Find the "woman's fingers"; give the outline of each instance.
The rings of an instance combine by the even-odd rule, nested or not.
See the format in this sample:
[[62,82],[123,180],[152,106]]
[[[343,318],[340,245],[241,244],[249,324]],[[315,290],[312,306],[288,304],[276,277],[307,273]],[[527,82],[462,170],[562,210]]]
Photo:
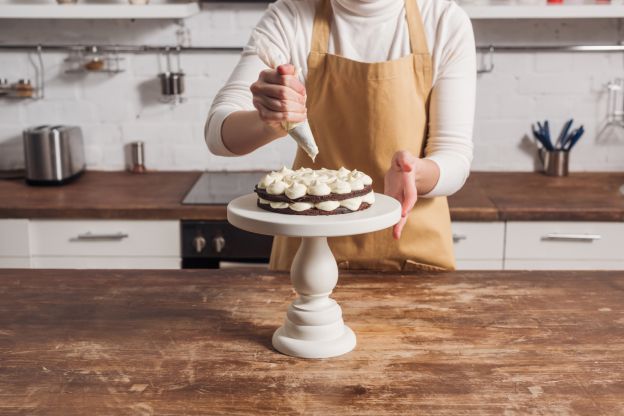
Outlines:
[[260,99],[254,98],[253,103],[254,107],[258,110],[258,113],[261,119],[266,122],[292,122],[296,123],[305,121],[308,115],[304,112],[295,112],[285,111],[287,112],[274,111],[263,104]]
[[262,103],[266,107],[271,110],[278,112],[289,112],[304,113],[307,111],[305,105],[299,102],[292,101],[288,100],[280,100],[270,97],[260,95],[254,98],[254,99]]
[[407,217],[403,216],[400,220],[393,228],[393,238],[397,240],[400,239],[401,234],[404,227],[407,221]]
[[281,75],[278,71],[274,70],[265,70],[260,73],[259,80],[266,83],[276,85],[280,85],[291,89],[301,95],[305,95],[305,87],[298,78],[298,77],[293,74],[291,75]]
[[409,173],[402,173],[401,178],[403,189],[403,197],[401,202],[402,206],[402,215],[405,216],[411,211],[415,204],[417,200],[417,191],[415,182],[415,178]]
[[257,81],[250,86],[250,90],[254,96],[265,96],[280,100],[284,100],[296,102],[303,104],[306,102],[306,97],[287,87],[278,85],[270,84],[265,82]]

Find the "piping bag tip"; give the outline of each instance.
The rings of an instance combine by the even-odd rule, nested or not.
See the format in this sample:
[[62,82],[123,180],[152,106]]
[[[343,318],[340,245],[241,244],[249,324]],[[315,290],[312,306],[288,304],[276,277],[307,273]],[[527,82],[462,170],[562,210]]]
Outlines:
[[312,160],[314,162],[317,155],[318,155],[319,151],[307,120],[300,123],[291,128],[288,132],[291,137],[296,141],[298,145]]

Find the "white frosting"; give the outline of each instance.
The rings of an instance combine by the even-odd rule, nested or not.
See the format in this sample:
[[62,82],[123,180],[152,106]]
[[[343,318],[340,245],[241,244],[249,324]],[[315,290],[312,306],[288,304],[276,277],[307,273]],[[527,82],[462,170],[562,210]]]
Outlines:
[[276,195],[280,195],[284,193],[291,199],[296,199],[302,197],[307,194],[317,196],[325,196],[331,193],[343,194],[364,189],[364,187],[372,184],[372,178],[362,172],[355,170],[351,171],[343,167],[337,170],[333,170],[325,168],[314,170],[310,168],[302,168],[295,170],[284,167],[281,170],[272,172],[264,176],[257,185],[259,189],[266,189],[269,194]]
[[362,197],[362,202],[369,203],[367,204],[372,205],[375,201],[375,196],[373,190]]
[[285,191],[286,196],[291,199],[296,199],[305,196],[307,192],[307,188],[304,184],[297,182],[293,182]]
[[280,195],[284,193],[287,187],[287,185],[284,181],[280,180],[277,180],[269,185],[266,189],[269,194],[274,195]]
[[271,174],[266,174],[260,181],[256,186],[260,189],[266,189],[269,185],[275,181],[275,176]]
[[313,181],[308,187],[307,193],[314,196],[325,196],[330,194],[331,192],[331,188],[326,183],[319,181]]
[[339,194],[346,194],[351,192],[352,190],[351,185],[347,182],[343,180],[339,179],[336,179],[335,181],[330,184],[331,191],[334,193]]
[[349,175],[350,178],[359,180],[366,186],[371,185],[373,181],[371,177],[359,171],[355,170],[353,170]]
[[260,198],[258,198],[259,203],[261,204],[265,204],[265,205],[270,203],[270,202],[264,199]]
[[289,204],[285,202],[270,202],[270,207],[274,209],[284,209],[289,207]]
[[345,207],[351,211],[355,211],[359,209],[362,202],[362,197],[356,197],[352,198],[340,201],[340,206]]
[[337,201],[323,201],[325,202],[320,202],[315,204],[314,206],[318,209],[324,211],[332,211],[339,207],[341,202]]
[[297,203],[292,203],[289,205],[290,209],[291,209],[298,212],[305,211],[314,207],[314,204],[305,202],[295,202]]
[[364,189],[364,185],[361,179],[350,178],[349,183],[353,191],[358,191]]

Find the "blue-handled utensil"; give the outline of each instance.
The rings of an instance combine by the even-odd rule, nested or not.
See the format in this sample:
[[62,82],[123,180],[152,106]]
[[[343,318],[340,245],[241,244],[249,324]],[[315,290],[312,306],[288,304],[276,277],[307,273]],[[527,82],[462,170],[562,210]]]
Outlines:
[[[532,126],[532,131],[535,138],[541,145],[541,147],[549,151],[553,150],[550,146],[550,143],[547,142],[541,132],[533,125]],[[539,126],[539,121],[538,124]]]
[[576,143],[577,143],[584,133],[584,127],[580,126],[576,131],[569,136],[571,136],[569,140],[567,140],[567,146],[568,147],[563,150],[569,151],[573,148]]
[[557,150],[562,150],[564,149],[564,145],[568,138],[568,134],[571,127],[573,123],[573,119],[569,119],[564,125],[556,142],[555,148],[556,146]]
[[551,151],[555,150],[550,139],[549,127],[548,126],[548,121],[545,121],[543,124],[538,121],[537,123],[539,131],[537,137],[542,144],[546,150]]

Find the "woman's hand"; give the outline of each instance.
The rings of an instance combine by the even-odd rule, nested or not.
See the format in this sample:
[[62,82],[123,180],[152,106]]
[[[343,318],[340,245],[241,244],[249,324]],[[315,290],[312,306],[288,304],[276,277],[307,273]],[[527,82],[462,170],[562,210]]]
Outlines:
[[304,85],[301,83],[295,74],[295,67],[290,64],[281,65],[275,69],[268,69],[261,72],[257,81],[252,84],[250,88],[253,96],[253,105],[257,109],[260,119],[266,124],[277,132],[284,134],[286,133],[281,125],[282,122],[291,122],[295,123],[304,121],[307,117],[305,104],[306,100],[306,93]]
[[408,151],[397,151],[394,155],[389,169],[385,176],[384,183],[384,194],[392,197],[396,199],[401,203],[402,209],[402,215],[400,221],[393,227],[393,235],[395,239],[399,239],[403,228],[406,223],[408,214],[414,206],[417,200],[416,175],[417,166],[419,159],[414,156]]

